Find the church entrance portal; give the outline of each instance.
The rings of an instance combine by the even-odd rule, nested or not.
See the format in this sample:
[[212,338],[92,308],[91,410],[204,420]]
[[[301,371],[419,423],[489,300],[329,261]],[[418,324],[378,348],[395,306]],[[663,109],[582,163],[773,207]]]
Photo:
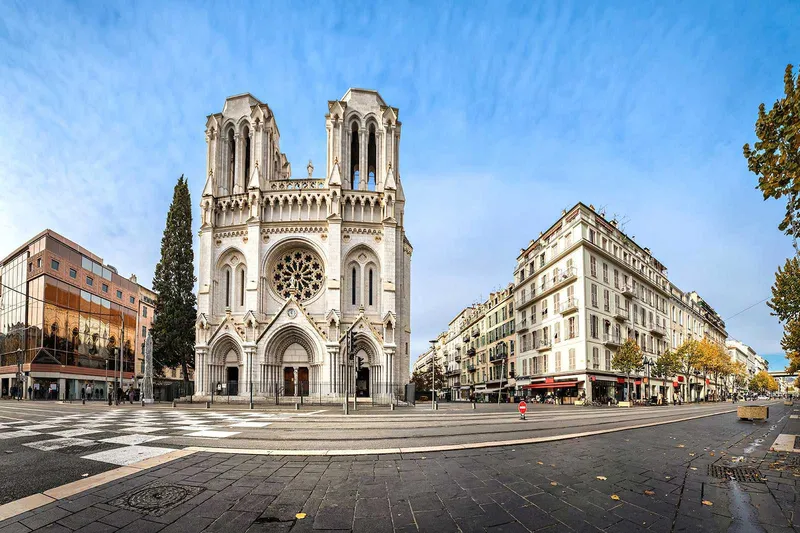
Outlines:
[[238,395],[238,389],[239,367],[227,367],[226,371],[227,387],[227,395]]
[[356,380],[356,397],[370,397],[369,384],[369,368],[363,368],[358,370]]

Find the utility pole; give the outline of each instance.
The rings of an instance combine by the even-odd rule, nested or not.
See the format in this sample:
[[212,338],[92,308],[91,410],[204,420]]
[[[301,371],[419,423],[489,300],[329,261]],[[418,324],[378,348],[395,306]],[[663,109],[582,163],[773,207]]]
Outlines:
[[505,359],[506,358],[502,359],[501,367],[500,384],[498,391],[498,406],[501,402],[501,398],[503,387],[503,379],[505,367]]

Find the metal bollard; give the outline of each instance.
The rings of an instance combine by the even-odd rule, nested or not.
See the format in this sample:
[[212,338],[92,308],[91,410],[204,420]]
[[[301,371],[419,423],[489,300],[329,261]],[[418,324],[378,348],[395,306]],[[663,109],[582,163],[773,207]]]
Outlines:
[[206,408],[209,409],[210,409],[210,406],[211,402],[210,401],[206,401]]
[[300,410],[300,405],[299,403],[295,403],[295,410]]
[[476,403],[474,402],[472,402],[472,410],[476,410]]
[[145,401],[143,400],[141,400],[141,407],[145,407]]
[[393,411],[395,410],[395,405],[392,403],[390,403],[390,410]]
[[172,407],[175,408],[176,406],[176,401],[174,398],[172,402]]
[[86,403],[85,397],[83,400],[82,398],[82,405],[85,405]]

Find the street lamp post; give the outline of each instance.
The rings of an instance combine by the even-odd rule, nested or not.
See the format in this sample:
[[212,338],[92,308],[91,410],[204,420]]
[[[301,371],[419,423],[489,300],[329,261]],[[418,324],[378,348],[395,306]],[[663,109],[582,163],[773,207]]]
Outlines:
[[431,340],[431,355],[432,377],[431,389],[432,395],[432,410],[436,410],[436,405],[435,382],[435,346],[436,340]]
[[647,394],[644,400],[649,401],[650,374],[650,368],[653,362],[649,357],[645,357],[643,363],[646,369],[646,377],[647,381],[646,385],[645,390],[647,390]]
[[17,350],[17,400],[20,400],[22,385],[21,386],[22,378],[22,356],[23,350],[19,347]]

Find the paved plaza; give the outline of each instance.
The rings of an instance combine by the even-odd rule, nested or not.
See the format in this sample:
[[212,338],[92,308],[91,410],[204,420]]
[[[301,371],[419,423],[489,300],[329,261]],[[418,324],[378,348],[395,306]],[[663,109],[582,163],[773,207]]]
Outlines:
[[[773,401],[768,422],[745,422],[728,413],[674,423],[564,440],[497,447],[411,453],[356,455],[292,455],[198,451],[55,501],[0,522],[0,533],[38,531],[60,532],[77,531],[173,532],[228,531],[254,532],[275,531],[620,531],[792,531],[800,506],[796,499],[796,480],[800,478],[800,463],[797,452],[770,452],[770,446],[782,435],[800,434],[796,409]],[[550,415],[569,416],[577,411],[590,418],[606,411],[563,407]],[[640,419],[652,409],[638,409]]]

